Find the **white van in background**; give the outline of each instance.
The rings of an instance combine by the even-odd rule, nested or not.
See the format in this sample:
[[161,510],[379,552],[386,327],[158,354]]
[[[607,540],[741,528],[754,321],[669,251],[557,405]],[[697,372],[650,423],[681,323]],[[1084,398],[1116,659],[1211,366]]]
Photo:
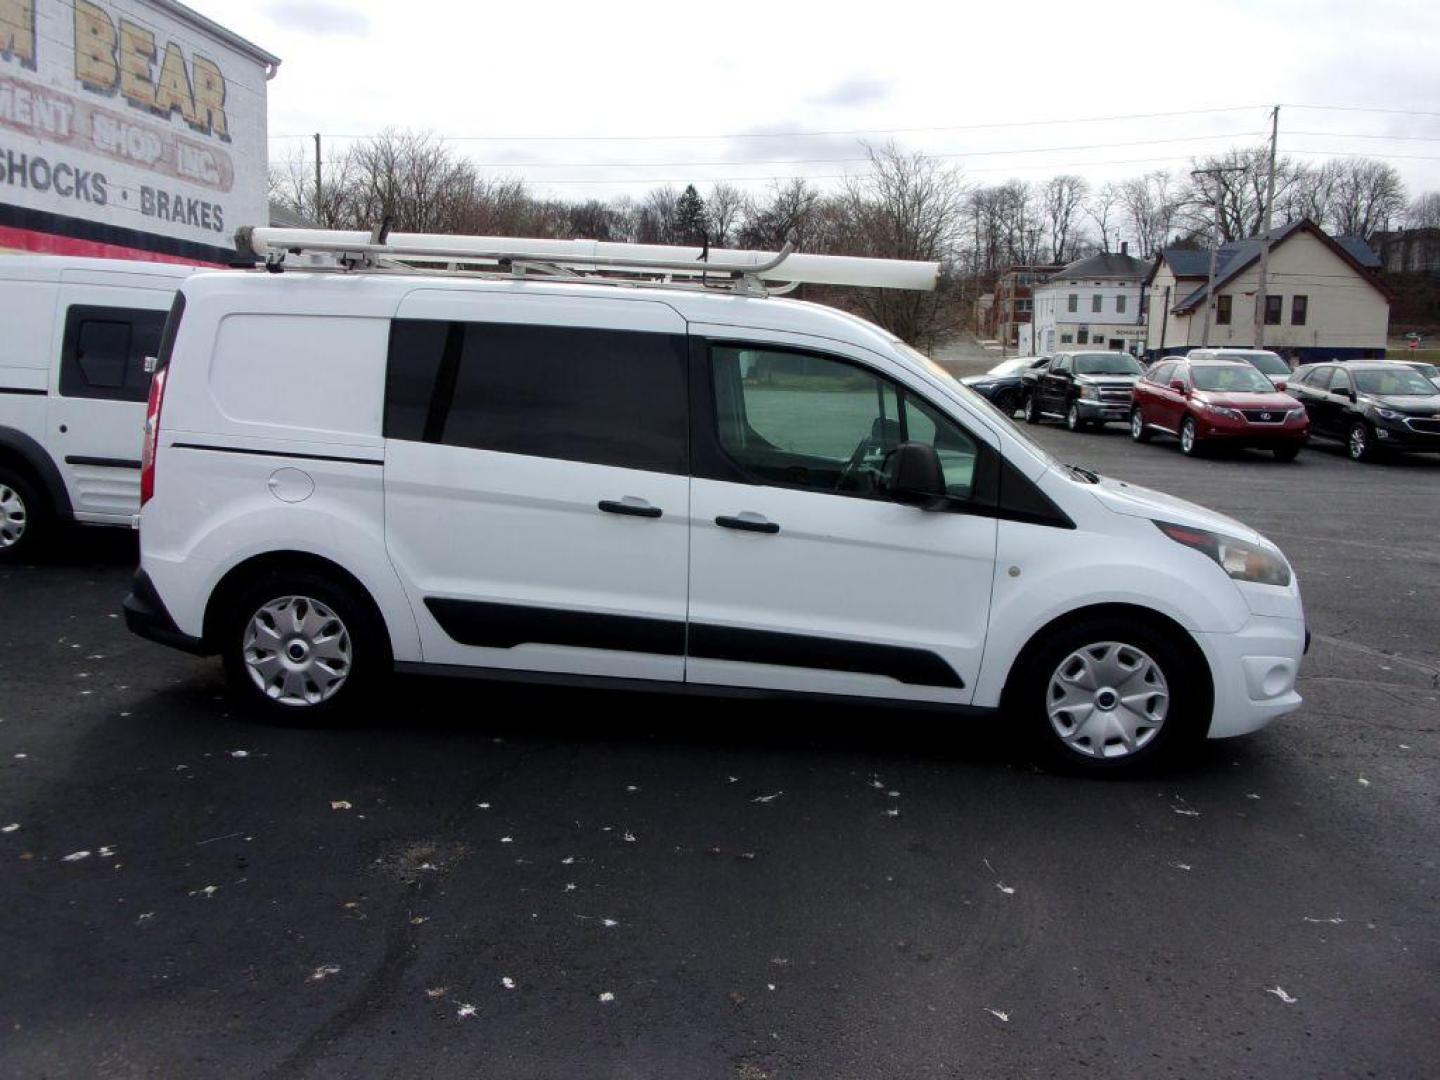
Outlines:
[[[677,252],[639,281],[521,276],[521,240],[493,241],[502,274],[420,273],[374,257],[390,250],[377,240],[318,232],[312,246],[353,243],[349,273],[284,268],[278,251],[265,252],[276,272],[199,274],[184,283],[166,329],[147,417],[140,567],[124,612],[136,633],[199,654],[219,653],[238,692],[262,708],[294,716],[365,708],[390,670],[724,693],[801,693],[931,705],[973,721],[1005,713],[1063,761],[1091,769],[1122,768],[1182,749],[1195,739],[1249,733],[1301,704],[1294,685],[1306,638],[1298,584],[1281,552],[1251,528],[1200,507],[1058,462],[985,401],[883,329],[830,307],[769,297],[757,272],[726,285],[725,252]],[[892,274],[816,257],[790,272],[882,285]],[[312,247],[297,230],[275,241],[281,252]],[[540,250],[535,263],[553,271],[571,261]],[[707,280],[686,288],[671,277],[677,267]],[[463,238],[437,240],[452,259]]]
[[162,326],[178,285],[195,267],[159,263],[52,256],[0,256],[0,476],[0,561],[32,554],[54,525],[64,521],[129,527],[139,507],[140,455],[145,404],[151,377],[144,358],[157,354]]

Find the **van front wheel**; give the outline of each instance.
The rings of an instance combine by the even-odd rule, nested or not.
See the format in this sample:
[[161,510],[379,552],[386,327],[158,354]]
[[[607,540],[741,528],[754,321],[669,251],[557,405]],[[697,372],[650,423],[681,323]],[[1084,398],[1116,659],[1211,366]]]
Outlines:
[[226,672],[236,692],[272,716],[295,720],[320,720],[350,709],[389,673],[391,662],[382,627],[368,605],[349,588],[324,576],[307,572],[270,572],[239,591],[228,610],[222,630],[221,652]]
[[1065,770],[1085,772],[1128,771],[1164,761],[1198,740],[1208,726],[1208,687],[1194,671],[1194,663],[1173,634],[1146,622],[1107,617],[1086,618],[1058,629],[1033,652],[1011,695],[1011,707],[1021,712],[1029,734],[1041,756]]

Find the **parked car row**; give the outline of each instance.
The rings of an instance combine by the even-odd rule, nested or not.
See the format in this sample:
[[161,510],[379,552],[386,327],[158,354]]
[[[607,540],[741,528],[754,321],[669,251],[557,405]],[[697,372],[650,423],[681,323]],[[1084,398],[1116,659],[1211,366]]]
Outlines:
[[1008,416],[1022,411],[1026,421],[1061,420],[1072,432],[1111,422],[1127,422],[1133,440],[1146,443],[1157,434],[1173,436],[1188,457],[1222,445],[1271,450],[1280,461],[1293,461],[1311,436],[1343,441],[1352,460],[1370,462],[1390,451],[1440,452],[1440,369],[1414,361],[1355,361],[1309,364],[1293,372],[1279,355],[1262,349],[1204,349],[1157,360],[1147,368],[1128,354],[1103,351],[1064,352],[1051,357],[1013,357],[985,374],[963,380]]

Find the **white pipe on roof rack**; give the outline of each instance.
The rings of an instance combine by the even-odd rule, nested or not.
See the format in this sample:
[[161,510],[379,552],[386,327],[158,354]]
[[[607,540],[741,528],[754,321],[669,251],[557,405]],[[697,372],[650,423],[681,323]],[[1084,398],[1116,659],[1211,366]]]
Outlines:
[[583,266],[642,271],[657,264],[673,272],[681,263],[696,274],[743,273],[766,281],[929,291],[936,287],[939,263],[826,255],[792,254],[775,264],[780,253],[729,249],[711,249],[705,262],[700,247],[634,244],[585,240],[566,240],[403,233],[391,233],[378,245],[367,232],[258,227],[239,231],[237,246],[262,258],[268,253],[295,250],[365,253],[403,259],[408,255],[418,258],[497,260],[503,258],[550,261],[564,266],[569,258]]

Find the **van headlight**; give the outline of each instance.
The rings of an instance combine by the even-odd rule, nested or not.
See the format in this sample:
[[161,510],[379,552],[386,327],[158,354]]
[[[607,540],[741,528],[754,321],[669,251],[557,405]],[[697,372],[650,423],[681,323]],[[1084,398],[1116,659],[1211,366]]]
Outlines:
[[1291,581],[1291,569],[1278,551],[1212,531],[1157,520],[1153,523],[1168,537],[1209,557],[1233,579],[1269,585],[1288,586]]

